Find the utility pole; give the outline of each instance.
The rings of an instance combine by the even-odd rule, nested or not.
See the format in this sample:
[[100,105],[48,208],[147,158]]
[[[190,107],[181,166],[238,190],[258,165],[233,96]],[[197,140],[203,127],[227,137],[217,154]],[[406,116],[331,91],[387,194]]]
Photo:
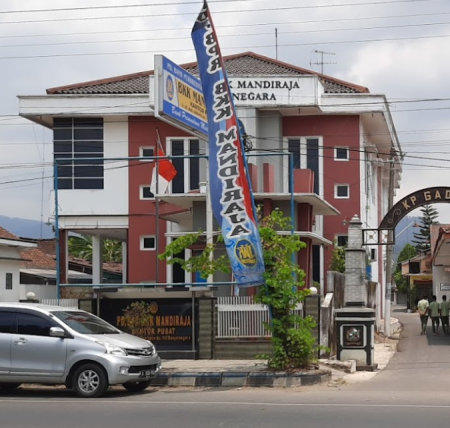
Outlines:
[[276,56],[276,60],[278,60],[278,31],[276,27],[275,30],[275,40]]
[[[385,336],[388,337],[390,336],[390,324],[391,302],[391,292],[392,270],[392,245],[391,243],[394,235],[392,229],[388,233],[388,244],[386,250],[386,275],[385,282],[386,280],[385,301],[385,309],[384,318],[385,322],[384,327]],[[392,146],[390,154],[389,185],[388,192],[388,211],[392,208],[393,204],[394,188],[394,163],[395,151]]]

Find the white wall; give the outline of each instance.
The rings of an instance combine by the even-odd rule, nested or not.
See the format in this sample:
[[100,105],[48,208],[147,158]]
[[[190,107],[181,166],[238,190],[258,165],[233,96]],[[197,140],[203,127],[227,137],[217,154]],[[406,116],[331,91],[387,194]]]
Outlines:
[[[115,161],[113,162],[105,162],[104,170],[104,189],[100,190],[58,190],[59,216],[92,215],[128,215],[128,161]],[[104,157],[109,158],[128,157],[128,121],[127,117],[106,117],[104,124]],[[51,212],[55,213],[55,198],[54,191],[51,191],[50,202]]]
[[444,284],[450,285],[450,272],[446,272],[443,266],[433,266],[432,270],[433,276],[433,292],[437,297],[438,301],[441,301],[443,295],[446,295],[448,301],[450,298],[450,290],[445,290],[441,291],[441,286],[440,288],[441,283]]
[[[19,252],[16,248],[10,247],[6,247],[0,246],[0,301],[14,302],[19,300],[20,269],[20,261],[10,260],[6,260],[3,258],[20,258]],[[12,280],[12,290],[6,290],[6,273],[13,273]]]
[[26,295],[28,292],[32,292],[36,294],[36,299],[57,299],[57,291],[55,285],[45,285],[23,284],[19,284],[19,299],[24,300],[26,299]]
[[[259,120],[258,137],[262,139],[253,142],[255,148],[263,150],[271,150],[278,151],[283,148],[282,116],[275,110],[269,111],[259,111]],[[263,176],[263,163],[269,163],[274,165],[275,185],[275,192],[283,192],[283,186],[289,170],[284,168],[284,164],[289,157],[287,156],[262,156],[254,159],[258,159],[259,192],[263,192],[263,185],[264,181]]]

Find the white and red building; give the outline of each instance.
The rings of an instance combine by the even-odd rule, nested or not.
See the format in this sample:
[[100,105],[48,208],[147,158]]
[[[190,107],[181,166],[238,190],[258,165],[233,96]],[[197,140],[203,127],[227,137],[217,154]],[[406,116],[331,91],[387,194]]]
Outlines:
[[[356,213],[363,222],[363,228],[376,229],[387,210],[390,156],[393,149],[395,166],[394,189],[399,187],[401,171],[401,150],[386,97],[370,93],[366,88],[249,52],[224,57],[239,117],[243,121],[253,146],[248,158],[256,203],[262,203],[265,213],[278,206],[290,216],[291,199],[288,157],[274,154],[292,151],[294,160],[294,229],[309,246],[299,254],[298,261],[307,274],[306,283],[310,287],[316,280],[326,292],[326,272],[329,268],[334,241],[341,245],[346,243],[348,222]],[[154,71],[138,73],[48,89],[46,95],[20,96],[20,115],[54,131],[54,156],[59,159],[58,178],[58,214],[61,250],[61,284],[67,281],[67,232],[72,231],[92,235],[94,239],[93,283],[101,282],[101,238],[111,238],[123,241],[124,262],[123,283],[196,283],[196,277],[156,259],[167,243],[179,236],[206,227],[206,193],[200,190],[202,182],[206,182],[205,158],[172,159],[178,173],[172,182],[169,193],[161,196],[158,219],[155,214],[155,197],[149,190],[154,161],[143,159],[155,155],[157,131],[168,155],[196,155],[205,153],[206,142],[155,117],[149,94],[149,81]],[[372,279],[384,284],[382,247],[368,247]],[[198,74],[195,62],[181,66],[194,75]],[[228,275],[216,275],[214,281],[231,281]],[[230,286],[219,287],[219,293],[230,295]],[[301,96],[290,96],[294,87],[300,88]],[[265,153],[265,156],[252,157],[252,153]],[[195,252],[194,248],[186,252],[185,257]],[[52,212],[56,205],[52,194]],[[129,157],[143,158],[129,161]],[[75,162],[63,159],[81,159]]]

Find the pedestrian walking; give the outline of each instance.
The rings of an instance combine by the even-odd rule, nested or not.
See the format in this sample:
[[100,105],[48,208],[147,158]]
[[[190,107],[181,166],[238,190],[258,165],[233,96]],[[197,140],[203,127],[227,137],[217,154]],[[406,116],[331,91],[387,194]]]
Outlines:
[[414,301],[414,311],[417,311],[418,309],[418,307],[419,297],[417,296]]
[[428,296],[423,296],[422,300],[418,301],[417,307],[419,312],[421,324],[421,335],[425,335],[427,326],[429,309],[429,303],[427,297]]
[[447,299],[446,295],[445,294],[442,298],[442,302],[440,304],[440,314],[443,332],[448,335],[449,335],[449,321],[450,305]]
[[436,335],[438,334],[439,326],[440,312],[440,308],[436,295],[432,295],[432,301],[429,305],[429,310],[431,318],[433,334]]

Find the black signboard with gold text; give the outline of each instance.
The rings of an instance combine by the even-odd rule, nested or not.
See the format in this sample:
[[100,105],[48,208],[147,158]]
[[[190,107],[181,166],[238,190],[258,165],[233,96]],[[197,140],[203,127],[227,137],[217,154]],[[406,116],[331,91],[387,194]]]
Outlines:
[[183,351],[192,350],[193,332],[198,330],[193,328],[193,311],[191,299],[102,299],[100,306],[101,317],[121,330],[150,341],[155,345],[158,351]]

